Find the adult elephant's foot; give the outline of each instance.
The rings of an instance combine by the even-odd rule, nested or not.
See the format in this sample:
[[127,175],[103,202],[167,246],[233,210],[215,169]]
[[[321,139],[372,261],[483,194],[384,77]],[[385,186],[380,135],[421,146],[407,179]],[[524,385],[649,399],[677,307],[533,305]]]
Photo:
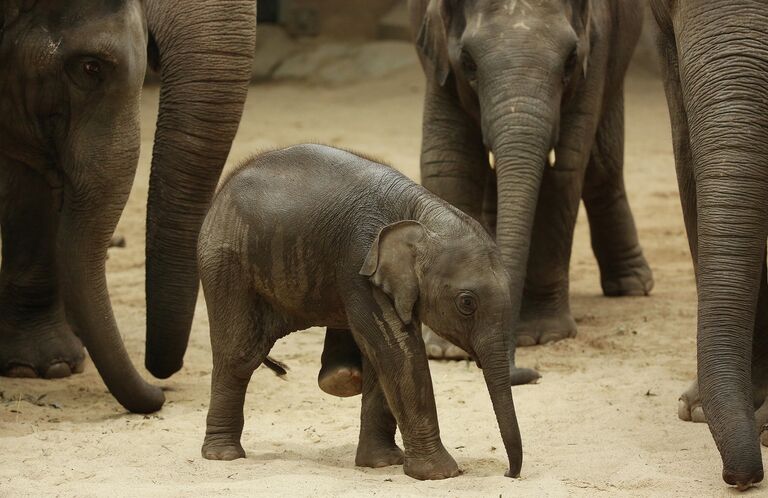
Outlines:
[[649,295],[654,286],[654,281],[652,272],[644,256],[641,255],[632,259],[614,264],[611,264],[609,269],[601,269],[601,285],[605,296],[611,297],[634,296],[645,296]]
[[400,465],[404,463],[404,453],[398,446],[392,443],[383,443],[376,441],[360,441],[357,448],[355,463],[357,466],[364,467],[378,468],[395,465]]
[[470,356],[462,349],[454,345],[441,337],[425,325],[422,325],[422,336],[426,349],[428,358],[439,360],[469,360]]
[[707,423],[704,413],[699,393],[698,381],[694,380],[688,388],[683,392],[678,401],[678,417],[684,421],[690,421],[698,423]]
[[210,460],[218,460],[229,461],[241,458],[245,458],[245,452],[239,441],[226,440],[210,438],[206,437],[206,438],[201,451],[203,458]]
[[760,435],[760,439],[763,446],[768,446],[768,398],[766,398],[761,407],[756,411],[755,415],[758,432]]
[[423,457],[410,457],[406,455],[403,468],[405,474],[416,479],[423,480],[433,480],[444,479],[458,476],[461,472],[457,464],[453,458],[440,443],[438,450],[429,456]]
[[576,324],[571,314],[567,304],[554,303],[550,300],[536,299],[526,296],[523,300],[520,317],[520,321],[516,331],[517,347],[526,347],[558,341],[575,336],[577,332]]
[[21,319],[12,319],[19,313],[14,310],[9,312],[0,304],[0,375],[10,377],[55,379],[66,377],[83,371],[85,355],[83,345],[75,335],[65,321],[63,311],[35,315],[28,313]]

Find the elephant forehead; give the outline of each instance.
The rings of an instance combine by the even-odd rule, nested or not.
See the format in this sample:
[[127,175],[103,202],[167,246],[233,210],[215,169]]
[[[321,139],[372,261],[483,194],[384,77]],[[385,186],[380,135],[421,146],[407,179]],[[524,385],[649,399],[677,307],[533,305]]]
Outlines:
[[533,14],[543,9],[550,11],[560,11],[562,2],[558,0],[557,1],[549,0],[503,0],[503,5],[505,10],[510,13],[528,16]]

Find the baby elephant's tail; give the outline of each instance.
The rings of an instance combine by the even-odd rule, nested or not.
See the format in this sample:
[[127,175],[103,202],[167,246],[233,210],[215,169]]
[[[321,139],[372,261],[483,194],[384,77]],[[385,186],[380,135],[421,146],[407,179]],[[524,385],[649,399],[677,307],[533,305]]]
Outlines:
[[288,367],[283,363],[268,356],[267,356],[263,363],[266,366],[274,372],[278,376],[282,378],[287,374]]

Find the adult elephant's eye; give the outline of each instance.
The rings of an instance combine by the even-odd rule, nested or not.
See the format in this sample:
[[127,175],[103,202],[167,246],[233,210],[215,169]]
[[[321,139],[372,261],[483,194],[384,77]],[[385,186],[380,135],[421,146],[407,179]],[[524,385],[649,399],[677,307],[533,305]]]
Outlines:
[[86,75],[93,78],[99,78],[101,74],[101,65],[98,61],[94,60],[87,60],[83,62],[82,67],[83,70]]
[[474,314],[477,309],[477,301],[475,296],[471,292],[467,291],[463,291],[457,295],[455,302],[458,309],[460,313],[466,316],[470,316]]
[[88,91],[93,90],[99,86],[105,79],[110,66],[108,63],[93,57],[77,57],[68,62],[66,66],[66,72],[72,82],[81,89]]

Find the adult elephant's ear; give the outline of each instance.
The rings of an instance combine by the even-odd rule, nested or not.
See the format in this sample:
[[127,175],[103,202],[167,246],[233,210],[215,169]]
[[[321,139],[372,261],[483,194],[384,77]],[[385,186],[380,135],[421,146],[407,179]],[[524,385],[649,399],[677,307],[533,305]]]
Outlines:
[[450,25],[450,18],[455,0],[430,0],[417,36],[416,45],[418,50],[427,64],[431,69],[436,80],[440,86],[445,85],[451,70],[448,49],[447,31],[446,27]]
[[364,276],[370,277],[370,281],[392,299],[396,311],[404,324],[410,324],[413,319],[413,309],[419,296],[419,280],[416,269],[417,261],[417,246],[426,237],[427,229],[417,221],[407,220],[394,223],[385,227],[380,231],[369,250],[367,257],[359,273]]

